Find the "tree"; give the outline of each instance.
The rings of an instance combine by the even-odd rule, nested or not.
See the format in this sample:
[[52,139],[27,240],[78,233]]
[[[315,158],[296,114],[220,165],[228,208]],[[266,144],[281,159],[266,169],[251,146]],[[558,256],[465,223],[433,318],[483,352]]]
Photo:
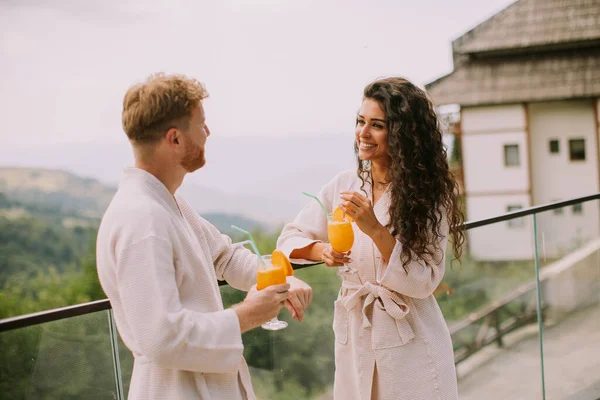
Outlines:
[[460,135],[453,135],[453,143],[450,161],[451,164],[460,164],[462,159],[461,158],[461,139]]

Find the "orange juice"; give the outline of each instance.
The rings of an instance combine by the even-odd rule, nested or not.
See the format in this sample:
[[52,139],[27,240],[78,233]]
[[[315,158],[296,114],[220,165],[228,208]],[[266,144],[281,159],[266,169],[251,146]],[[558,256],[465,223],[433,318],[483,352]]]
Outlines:
[[266,269],[259,269],[257,273],[257,289],[261,290],[269,286],[274,285],[286,283],[286,277],[285,270],[280,267],[275,267],[269,264],[266,264]]
[[[286,268],[273,264],[272,255],[264,255],[262,258],[262,262],[260,262],[257,274],[257,289],[262,290],[269,286],[274,285],[283,284],[287,282],[286,275]],[[287,322],[278,320],[276,316],[273,319],[261,325],[262,328],[268,330],[278,330],[286,328],[288,326]],[[287,259],[284,254],[278,254],[275,251],[276,257],[276,262],[280,262],[284,259],[280,257]]]
[[346,252],[352,249],[354,239],[354,235],[352,226],[350,222],[344,221],[328,221],[328,235],[330,243],[333,249],[338,252]]

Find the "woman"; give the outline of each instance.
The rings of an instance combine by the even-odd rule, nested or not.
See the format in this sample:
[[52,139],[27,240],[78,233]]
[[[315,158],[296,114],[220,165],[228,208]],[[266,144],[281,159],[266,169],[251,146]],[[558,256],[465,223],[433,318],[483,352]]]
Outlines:
[[356,120],[355,141],[358,169],[340,173],[321,190],[318,197],[330,212],[338,206],[354,220],[354,245],[349,253],[337,253],[327,243],[327,218],[315,200],[311,202],[283,230],[277,246],[292,258],[322,261],[329,267],[338,267],[348,262],[359,273],[342,275],[342,286],[335,306],[333,327],[335,335],[335,373],[334,398],[339,400],[370,399],[394,400],[399,399],[456,399],[458,395],[452,345],[448,329],[433,293],[443,277],[445,269],[445,249],[451,235],[455,256],[460,257],[464,235],[461,227],[464,218],[459,208],[456,183],[448,168],[447,157],[433,104],[422,90],[403,78],[386,78],[374,82],[365,87],[363,101]]

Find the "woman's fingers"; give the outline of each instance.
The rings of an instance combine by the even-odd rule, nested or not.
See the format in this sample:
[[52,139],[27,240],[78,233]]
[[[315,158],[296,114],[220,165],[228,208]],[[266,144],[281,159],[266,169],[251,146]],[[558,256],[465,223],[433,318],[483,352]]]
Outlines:
[[353,209],[343,204],[340,204],[340,210],[341,208],[343,212],[347,214],[354,218],[356,215],[356,211]]
[[326,254],[324,253],[322,258],[325,264],[328,266],[332,267],[343,266],[343,263],[337,262],[335,260],[330,254]]
[[336,252],[333,250],[331,251],[331,255],[335,262],[340,263],[346,263],[351,262],[351,259],[349,257],[349,253],[351,252],[346,253],[342,253]]
[[369,207],[370,205],[370,200],[366,197],[359,193],[355,192],[342,192],[340,198],[355,205],[358,207]]

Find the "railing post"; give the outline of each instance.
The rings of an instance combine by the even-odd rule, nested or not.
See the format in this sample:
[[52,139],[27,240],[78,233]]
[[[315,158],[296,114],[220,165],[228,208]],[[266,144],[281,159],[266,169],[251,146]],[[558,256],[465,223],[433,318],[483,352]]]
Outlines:
[[533,213],[534,242],[535,258],[534,262],[536,278],[537,296],[537,310],[539,333],[539,339],[541,362],[541,369],[542,387],[543,399],[546,400],[545,381],[544,359],[543,342],[543,317],[541,303],[541,287],[539,271],[539,254],[537,236],[537,215]]
[[109,327],[113,360],[115,380],[116,396],[117,394],[116,400],[125,400],[123,392],[122,378],[120,366],[119,352],[118,341],[118,336],[115,323],[112,309],[108,309],[108,313]]
[[494,327],[496,331],[497,337],[496,341],[498,345],[498,347],[503,347],[503,343],[501,330],[499,313],[499,309],[498,309],[493,312],[494,326]]

